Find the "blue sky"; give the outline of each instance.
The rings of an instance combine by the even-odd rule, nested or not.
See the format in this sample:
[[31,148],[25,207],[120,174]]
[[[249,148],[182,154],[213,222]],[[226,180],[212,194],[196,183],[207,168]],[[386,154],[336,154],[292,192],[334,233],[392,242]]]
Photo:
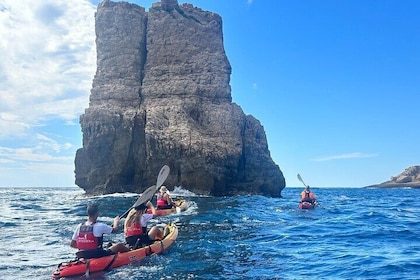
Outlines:
[[[264,127],[272,157],[283,172],[289,187],[302,186],[295,176],[299,172],[307,184],[316,187],[360,187],[385,181],[410,166],[420,164],[420,137],[418,109],[420,102],[420,0],[323,0],[319,1],[303,0],[198,0],[182,1],[218,14],[222,17],[225,49],[232,68],[231,84],[233,101],[239,105],[245,113],[255,116]],[[0,0],[0,113],[0,186],[74,186],[74,153],[83,143],[78,119],[87,107],[92,81],[96,66],[94,15],[98,1],[78,0],[67,1],[61,0],[29,1]],[[154,1],[139,1],[130,1],[148,9]]]

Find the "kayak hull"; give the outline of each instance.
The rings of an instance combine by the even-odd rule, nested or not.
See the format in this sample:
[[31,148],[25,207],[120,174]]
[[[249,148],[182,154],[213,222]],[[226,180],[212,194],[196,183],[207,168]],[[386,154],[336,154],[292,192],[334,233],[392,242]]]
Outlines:
[[[175,203],[175,207],[168,209],[157,209],[156,207],[156,215],[159,216],[166,216],[171,214],[176,213],[179,211],[184,211],[187,209],[188,205],[187,201],[183,199],[181,199],[174,202]],[[150,214],[152,213],[151,209],[149,209],[145,212]]]
[[178,234],[178,230],[176,224],[166,225],[165,230],[169,230],[169,234],[166,235],[163,240],[155,242],[149,246],[126,252],[104,257],[87,260],[77,260],[60,263],[52,275],[52,279],[59,279],[67,277],[73,277],[97,273],[110,270],[111,269],[123,266],[143,259],[153,254],[160,254],[169,249],[176,241]]
[[315,207],[315,203],[310,203],[312,202],[303,201],[305,202],[300,202],[299,205],[299,209],[314,209]]

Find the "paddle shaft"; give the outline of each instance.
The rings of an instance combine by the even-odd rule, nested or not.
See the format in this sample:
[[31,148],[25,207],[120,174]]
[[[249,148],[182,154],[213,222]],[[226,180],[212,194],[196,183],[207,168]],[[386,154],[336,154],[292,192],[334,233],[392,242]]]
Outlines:
[[120,219],[127,217],[128,214],[132,208],[131,206],[128,210],[127,208],[127,210],[124,214],[120,215]]

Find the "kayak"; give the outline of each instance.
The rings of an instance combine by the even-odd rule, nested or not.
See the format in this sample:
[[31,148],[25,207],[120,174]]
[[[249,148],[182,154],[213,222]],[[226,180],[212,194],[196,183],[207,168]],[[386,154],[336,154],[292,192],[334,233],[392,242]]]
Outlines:
[[170,248],[176,241],[178,234],[178,230],[175,224],[166,225],[164,231],[166,234],[162,240],[156,241],[149,246],[148,246],[122,253],[118,253],[114,255],[90,259],[81,259],[60,263],[52,275],[52,279],[58,279],[66,277],[74,277],[107,271],[111,269],[123,266],[143,259],[153,254],[160,254]]
[[[169,215],[173,213],[178,213],[187,209],[188,205],[187,201],[184,199],[180,199],[176,201],[174,201],[175,207],[174,207],[167,209],[160,209],[156,208],[156,215],[159,216],[164,216]],[[145,212],[150,214],[152,213],[151,209],[149,209]]]
[[317,203],[313,203],[306,201],[302,201],[304,202],[300,202],[299,205],[299,209],[313,209],[315,208],[315,204]]

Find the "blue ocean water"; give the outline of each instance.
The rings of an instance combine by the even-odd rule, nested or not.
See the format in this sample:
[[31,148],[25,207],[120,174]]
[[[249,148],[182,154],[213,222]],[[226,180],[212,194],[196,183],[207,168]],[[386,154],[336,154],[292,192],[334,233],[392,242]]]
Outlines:
[[[239,196],[219,198],[196,196],[177,188],[173,194],[187,198],[190,206],[187,211],[170,216],[158,218],[152,221],[157,224],[176,222],[179,228],[179,236],[174,246],[164,255],[152,256],[138,263],[115,269],[95,279],[309,279],[420,279],[420,232],[419,189],[312,188],[320,200],[320,206],[314,210],[298,210],[300,188],[286,188],[283,192],[284,198],[269,198],[261,196]],[[69,247],[70,238],[76,224],[85,219],[85,208],[88,202],[96,201],[100,207],[101,220],[110,224],[115,216],[124,213],[137,199],[136,194],[121,194],[85,198],[82,190],[69,188],[0,188],[0,279],[48,279],[58,263],[73,259],[75,250]],[[115,242],[123,240],[122,231],[105,239]]]

